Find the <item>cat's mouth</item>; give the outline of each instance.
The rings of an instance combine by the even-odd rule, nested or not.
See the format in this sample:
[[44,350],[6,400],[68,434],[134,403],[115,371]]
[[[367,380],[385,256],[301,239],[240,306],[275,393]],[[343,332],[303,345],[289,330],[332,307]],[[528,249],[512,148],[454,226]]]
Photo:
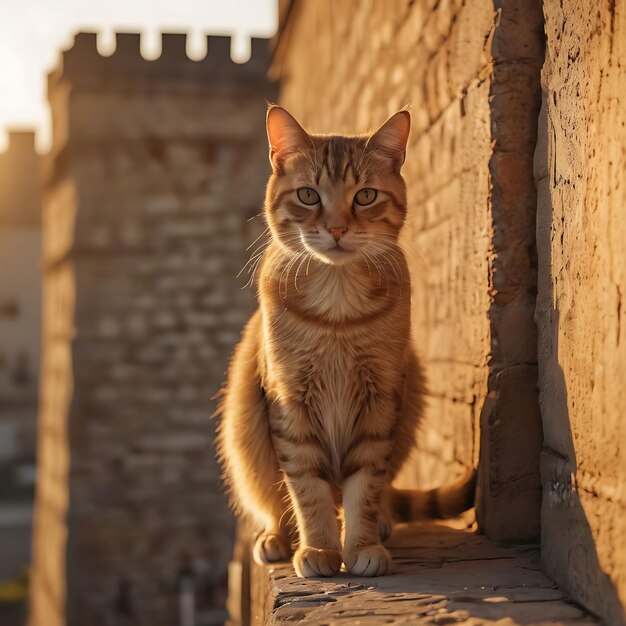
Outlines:
[[351,261],[357,256],[357,252],[356,248],[350,247],[341,241],[333,241],[333,244],[325,248],[321,242],[311,242],[302,237],[302,242],[307,250],[312,253],[318,258],[324,262],[334,265],[342,265]]
[[343,245],[338,241],[333,245],[329,247],[326,251],[326,253],[335,254],[351,254],[355,252],[354,248],[347,247]]
[[345,247],[338,242],[324,251],[323,255],[327,260],[327,261],[334,265],[342,265],[350,262],[357,257],[356,250],[352,248]]

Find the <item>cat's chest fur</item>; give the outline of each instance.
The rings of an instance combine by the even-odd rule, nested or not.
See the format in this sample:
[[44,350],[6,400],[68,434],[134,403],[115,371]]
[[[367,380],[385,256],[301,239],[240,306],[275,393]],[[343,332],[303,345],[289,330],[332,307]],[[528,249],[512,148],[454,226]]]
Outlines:
[[[268,355],[268,385],[272,399],[281,409],[283,426],[295,437],[313,435],[327,452],[329,468],[333,474],[339,475],[343,460],[353,444],[360,437],[366,407],[375,404],[382,397],[393,397],[401,377],[403,350],[398,339],[403,333],[399,332],[388,342],[381,341],[380,334],[367,327],[349,332],[336,332],[329,328],[322,331],[313,324],[305,324],[286,313],[281,328],[274,337],[273,348]],[[381,421],[392,417],[380,414]]]
[[341,461],[358,432],[360,415],[369,395],[376,391],[370,381],[382,380],[383,374],[375,358],[365,357],[363,350],[356,350],[341,339],[329,336],[322,340],[318,337],[317,344],[306,349],[304,345],[291,351],[287,358],[277,360],[274,365],[274,388],[278,390],[278,397],[287,405],[302,409],[295,411],[287,411],[286,419],[297,420],[301,423],[291,423],[290,428],[307,430],[319,440],[329,452],[331,466],[335,469],[340,467]]
[[332,453],[333,466],[338,466],[343,455],[351,444],[367,390],[361,385],[358,374],[358,356],[340,345],[335,344],[319,357],[306,374],[303,383],[303,398],[307,407],[312,427],[318,436],[324,439]]
[[[294,440],[312,435],[326,449],[332,472],[336,473],[349,449],[359,437],[365,407],[376,402],[377,398],[393,396],[399,384],[408,338],[408,296],[398,289],[381,288],[367,273],[329,271],[311,276],[301,284],[299,291],[293,288],[281,298],[265,297],[263,303],[265,336],[266,390],[282,416],[281,428],[286,429]],[[381,415],[381,420],[392,417]]]

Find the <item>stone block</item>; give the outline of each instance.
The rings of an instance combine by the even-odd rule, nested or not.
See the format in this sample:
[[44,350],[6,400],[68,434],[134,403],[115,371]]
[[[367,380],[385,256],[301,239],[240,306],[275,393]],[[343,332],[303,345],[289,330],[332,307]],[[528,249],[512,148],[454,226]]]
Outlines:
[[539,457],[543,441],[541,415],[539,411],[536,366],[518,365],[493,374],[490,383],[490,392],[483,405],[480,419],[481,445],[481,458],[478,494],[478,521],[485,533],[493,540],[499,542],[521,541],[539,536],[539,512],[542,491],[539,470]]

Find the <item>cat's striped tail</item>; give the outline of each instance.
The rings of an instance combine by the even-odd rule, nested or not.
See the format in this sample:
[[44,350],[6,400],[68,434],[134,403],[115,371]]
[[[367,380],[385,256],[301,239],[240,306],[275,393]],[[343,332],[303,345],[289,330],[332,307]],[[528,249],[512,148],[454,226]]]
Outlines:
[[392,513],[395,521],[400,522],[408,522],[426,519],[443,519],[457,516],[474,505],[477,471],[472,469],[451,484],[427,491],[392,489],[391,496]]

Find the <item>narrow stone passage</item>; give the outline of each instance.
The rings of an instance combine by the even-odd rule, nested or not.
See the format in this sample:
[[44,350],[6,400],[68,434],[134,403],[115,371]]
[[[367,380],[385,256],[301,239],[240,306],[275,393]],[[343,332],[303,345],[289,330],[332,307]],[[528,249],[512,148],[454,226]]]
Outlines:
[[302,580],[296,577],[290,565],[268,566],[253,565],[251,599],[251,622],[255,625],[297,624],[311,626],[402,624],[460,624],[475,626],[480,624],[517,625],[588,625],[600,623],[574,603],[541,570],[537,545],[530,545],[507,548],[496,547],[484,537],[446,525],[432,524],[399,526],[387,544],[394,558],[393,573],[384,577],[369,579],[341,575],[335,578]]

